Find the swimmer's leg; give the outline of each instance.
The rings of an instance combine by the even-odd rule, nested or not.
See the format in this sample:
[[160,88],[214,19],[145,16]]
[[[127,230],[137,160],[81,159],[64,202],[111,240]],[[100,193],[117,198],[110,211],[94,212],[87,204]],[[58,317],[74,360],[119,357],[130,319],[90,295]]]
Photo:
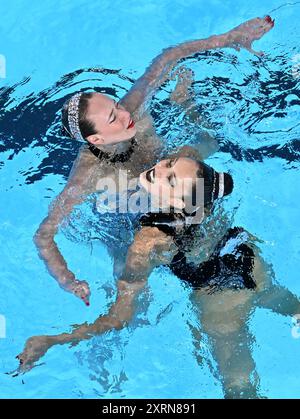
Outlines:
[[215,360],[217,361],[222,383],[225,398],[241,398],[245,399],[252,398],[259,398],[258,389],[259,380],[252,354],[251,347],[254,341],[253,337],[250,333],[246,323],[245,325],[228,333],[210,333],[210,337],[212,345],[213,353]]
[[211,344],[212,354],[218,365],[218,369],[221,379],[225,398],[259,398],[258,389],[259,380],[256,371],[251,349],[254,339],[247,326],[251,309],[253,296],[254,292],[249,290],[231,291],[227,290],[210,295],[204,293],[197,299],[202,313],[201,318],[202,329],[208,336]]

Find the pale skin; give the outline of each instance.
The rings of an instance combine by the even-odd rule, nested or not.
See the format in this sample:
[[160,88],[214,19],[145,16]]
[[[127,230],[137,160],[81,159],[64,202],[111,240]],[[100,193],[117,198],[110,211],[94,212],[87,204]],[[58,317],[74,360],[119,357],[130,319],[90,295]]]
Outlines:
[[[260,397],[258,387],[259,381],[250,346],[253,339],[248,329],[249,320],[257,307],[268,309],[283,316],[291,316],[300,313],[300,300],[287,289],[272,282],[263,265],[264,263],[257,254],[255,260],[254,277],[258,287],[254,290],[223,291],[209,294],[206,289],[195,290],[192,295],[191,300],[199,309],[200,322],[202,326],[201,330],[192,328],[196,352],[201,339],[201,333],[205,333],[209,338],[212,354],[217,364],[219,376],[223,389],[225,398],[255,398]],[[157,265],[170,263],[176,251],[176,247],[171,238],[155,227],[144,227],[136,234],[134,242],[130,247],[128,252],[125,272],[122,279],[117,282],[117,293],[116,300],[106,315],[100,316],[94,323],[77,326],[72,332],[59,335],[47,336],[36,336],[28,339],[23,352],[19,355],[20,363],[19,372],[24,372],[28,370],[54,345],[60,345],[68,343],[75,346],[79,341],[90,339],[94,336],[113,330],[119,330],[128,325],[133,317],[136,307],[136,299],[146,286],[148,276]],[[203,359],[197,356],[198,363],[202,363]]]
[[[299,313],[300,307],[300,299],[286,288],[273,282],[268,271],[270,270],[256,251],[253,274],[258,288],[254,290],[224,291],[212,294],[208,294],[205,289],[195,291],[192,296],[192,300],[199,308],[200,319],[202,327],[202,331],[208,335],[212,354],[217,363],[225,398],[257,398],[261,397],[259,390],[259,379],[252,354],[251,347],[256,338],[251,333],[248,326],[251,318],[257,308],[267,309],[286,317],[291,317]],[[196,346],[200,338],[198,330],[192,330]],[[203,359],[198,359],[200,364]]]
[[[143,139],[127,162],[122,164],[112,164],[104,159],[100,162],[87,148],[83,146],[74,164],[67,184],[51,207],[47,216],[41,224],[36,233],[34,239],[40,254],[50,273],[57,281],[62,288],[80,298],[89,305],[90,290],[87,282],[77,278],[69,268],[54,239],[60,225],[64,218],[70,214],[75,206],[84,201],[88,195],[97,190],[97,181],[107,175],[117,180],[118,168],[127,169],[132,177],[140,173],[148,165],[153,164],[158,153],[159,143],[150,117],[141,111],[145,102],[166,79],[169,73],[179,60],[201,51],[228,47],[237,49],[244,48],[258,55],[252,48],[253,41],[258,40],[270,30],[274,24],[269,17],[249,20],[223,35],[214,35],[206,39],[187,42],[164,50],[151,64],[146,71],[135,83],[127,94],[117,103],[107,96],[95,93],[89,103],[88,116],[97,128],[97,133],[86,138],[87,142],[107,152],[125,151],[128,146],[128,140],[134,137]],[[179,93],[179,97],[175,95],[174,100],[181,101]],[[203,151],[203,155],[207,156],[207,152]],[[131,125],[134,119],[135,125]],[[180,87],[177,92],[180,93]]]
[[[260,396],[258,389],[259,379],[255,369],[255,365],[250,347],[253,338],[250,333],[248,327],[249,320],[256,307],[265,308],[284,316],[292,316],[300,312],[300,302],[298,298],[284,287],[273,283],[265,265],[256,250],[253,273],[257,288],[253,290],[244,289],[240,290],[224,290],[210,293],[208,288],[200,288],[192,293],[191,300],[198,309],[201,331],[191,327],[196,353],[203,332],[208,336],[213,356],[217,363],[219,375],[223,388],[225,398],[256,398]],[[153,225],[141,228],[135,235],[134,241],[129,248],[126,260],[126,266],[121,278],[117,283],[117,295],[115,303],[111,306],[107,314],[99,317],[94,323],[76,326],[72,332],[49,336],[34,336],[27,341],[23,352],[19,355],[20,363],[19,371],[25,372],[31,368],[47,351],[51,346],[66,344],[76,345],[79,341],[88,339],[111,330],[119,330],[128,325],[134,315],[136,304],[136,298],[143,290],[147,283],[147,279],[155,267],[162,265],[168,265],[177,251],[177,247],[172,237],[166,234]],[[155,166],[156,174],[155,181],[158,185],[155,191],[161,187],[165,195],[169,186],[172,206],[180,201],[180,188],[173,185],[172,177],[176,178],[178,187],[185,177],[195,177],[196,170],[191,161],[187,164],[188,158],[165,159]],[[197,355],[197,360],[200,364],[203,359]],[[184,202],[179,205],[184,209]]]

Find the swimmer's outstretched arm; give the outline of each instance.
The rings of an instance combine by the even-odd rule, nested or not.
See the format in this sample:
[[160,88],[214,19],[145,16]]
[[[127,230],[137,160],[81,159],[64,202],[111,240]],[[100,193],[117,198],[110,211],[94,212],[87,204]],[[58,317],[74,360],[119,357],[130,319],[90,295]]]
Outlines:
[[116,301],[110,309],[107,315],[100,316],[94,323],[90,324],[85,323],[81,325],[74,327],[73,331],[69,333],[64,333],[57,335],[34,336],[28,339],[25,345],[23,352],[17,356],[20,362],[18,373],[22,373],[30,370],[37,361],[52,347],[56,345],[71,344],[72,347],[81,341],[91,339],[93,336],[102,334],[113,329],[118,330],[122,329],[131,319],[134,310],[133,303],[135,298],[145,285],[145,281],[140,281],[130,284],[124,281],[117,281],[118,292]]
[[258,55],[262,53],[255,52],[252,48],[252,43],[259,39],[273,27],[274,23],[268,15],[266,18],[258,18],[252,19],[244,23],[224,34],[220,35],[214,35],[206,39],[191,41],[186,42],[166,49],[152,61],[151,65],[146,70],[144,74],[138,79],[130,90],[121,101],[128,111],[133,112],[142,105],[149,96],[153,94],[155,90],[165,81],[169,73],[179,60],[192,56],[196,53],[207,50],[231,47],[237,49],[244,48]]
[[[175,250],[172,239],[167,236],[156,228],[146,227],[136,234],[135,239],[128,252],[125,270],[121,280],[117,283],[118,291],[116,302],[112,305],[107,315],[101,316],[92,324],[83,324],[74,328],[72,332],[49,336],[35,336],[28,339],[23,352],[17,357],[20,361],[20,366],[17,372],[24,372],[32,368],[33,364],[39,360],[51,347],[58,344],[62,345],[68,343],[74,345],[81,341],[114,329],[119,330],[126,326],[133,316],[134,310],[134,302],[136,297],[144,287],[147,281],[147,277],[155,266],[169,262],[173,255],[172,250]],[[169,250],[169,259],[164,253]],[[165,256],[160,256],[163,251]]]
[[85,281],[80,281],[76,279],[74,274],[69,269],[54,239],[60,224],[67,215],[70,214],[74,206],[77,205],[84,200],[89,191],[86,185],[89,175],[90,166],[88,161],[85,163],[86,156],[81,152],[75,165],[75,169],[71,175],[67,185],[57,198],[50,208],[48,215],[43,221],[39,227],[34,237],[34,241],[38,249],[40,257],[45,263],[50,273],[57,281],[62,288],[67,291],[72,293],[83,300],[87,305],[90,293],[88,285]]

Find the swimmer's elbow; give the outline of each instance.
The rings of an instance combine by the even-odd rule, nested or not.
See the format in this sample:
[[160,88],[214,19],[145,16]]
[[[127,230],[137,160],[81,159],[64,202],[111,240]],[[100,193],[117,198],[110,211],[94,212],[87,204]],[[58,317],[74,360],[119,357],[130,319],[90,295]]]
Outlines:
[[40,244],[41,244],[40,242],[41,238],[40,240],[39,228],[35,233],[33,237],[33,241],[36,247],[39,248],[40,248]]
[[112,330],[116,330],[119,331],[126,327],[130,321],[132,317],[131,315],[123,317],[122,315],[121,317],[108,315],[106,316],[101,316],[89,329],[87,333],[84,329],[81,338],[84,338],[84,336],[89,336],[98,335]]
[[47,228],[42,225],[40,225],[33,237],[33,241],[37,248],[40,249],[46,246],[49,246],[49,242],[50,243],[54,241],[54,234],[51,234]]
[[42,240],[41,227],[39,227],[35,233],[33,237],[33,241],[36,247],[39,248],[40,248],[42,244]]
[[117,316],[113,316],[111,317],[112,327],[117,330],[120,330],[127,327],[130,323],[132,321],[133,317],[134,309],[133,311],[132,303],[128,302],[128,304],[125,309],[120,312],[119,312]]
[[44,244],[47,245],[54,241],[54,237],[57,232],[59,224],[59,221],[56,216],[50,215],[48,215],[42,222],[39,226],[35,233],[33,237],[33,240],[36,246],[39,247],[43,246]]
[[117,319],[113,320],[112,325],[111,323],[112,328],[119,331],[126,327],[129,323],[132,317],[130,316],[129,318],[125,319]]

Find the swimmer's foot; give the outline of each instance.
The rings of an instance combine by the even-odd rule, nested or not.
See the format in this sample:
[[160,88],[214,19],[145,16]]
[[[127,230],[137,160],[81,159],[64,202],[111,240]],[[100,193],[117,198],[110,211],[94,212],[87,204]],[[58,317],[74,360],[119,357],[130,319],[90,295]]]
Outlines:
[[228,33],[228,35],[231,39],[231,46],[236,49],[245,48],[250,52],[256,55],[261,56],[265,54],[260,51],[256,51],[252,49],[252,43],[257,40],[258,40],[273,28],[275,20],[274,20],[269,16],[262,18],[255,18],[245,22],[235,28]]

